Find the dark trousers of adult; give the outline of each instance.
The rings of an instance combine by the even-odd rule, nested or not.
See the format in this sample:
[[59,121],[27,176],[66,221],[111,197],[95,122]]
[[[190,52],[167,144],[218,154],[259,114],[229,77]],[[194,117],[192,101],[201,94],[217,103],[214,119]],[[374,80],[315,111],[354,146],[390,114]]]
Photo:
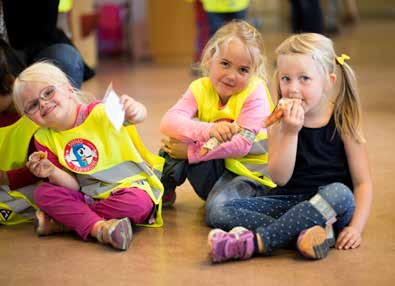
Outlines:
[[59,67],[68,77],[73,86],[77,88],[81,87],[83,81],[84,71],[84,63],[82,58],[78,51],[72,46],[68,44],[61,43],[49,46],[40,51],[34,58],[31,63],[27,64],[32,64],[36,62],[45,60],[49,61]]
[[319,0],[291,0],[291,7],[292,29],[293,33],[313,32],[314,33],[323,33],[324,28],[323,21],[323,17],[321,8]]
[[241,20],[245,20],[247,13],[247,9],[242,10],[237,12],[225,13],[206,12],[208,22],[209,26],[210,37],[220,28],[225,24],[230,21],[236,19]]

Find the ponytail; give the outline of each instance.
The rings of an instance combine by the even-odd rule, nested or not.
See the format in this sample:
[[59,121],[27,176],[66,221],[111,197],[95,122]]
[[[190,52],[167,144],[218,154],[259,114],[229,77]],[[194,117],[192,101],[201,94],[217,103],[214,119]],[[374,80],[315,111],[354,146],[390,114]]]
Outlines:
[[357,89],[356,78],[353,70],[348,64],[344,62],[344,55],[341,57],[337,57],[336,60],[340,68],[341,78],[339,93],[335,101],[334,112],[335,123],[341,135],[354,137],[358,143],[364,143],[365,141],[362,131],[361,123],[362,119],[361,103],[358,90]]

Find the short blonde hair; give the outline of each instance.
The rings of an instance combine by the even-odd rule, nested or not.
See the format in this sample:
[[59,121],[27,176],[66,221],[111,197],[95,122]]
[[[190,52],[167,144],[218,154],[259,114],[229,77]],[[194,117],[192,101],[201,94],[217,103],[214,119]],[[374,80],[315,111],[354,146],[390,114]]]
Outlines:
[[200,67],[204,75],[208,74],[209,65],[212,58],[220,52],[221,48],[225,47],[231,40],[237,38],[243,43],[249,52],[252,60],[252,73],[255,75],[260,77],[266,81],[266,71],[263,40],[261,33],[258,31],[251,25],[244,21],[234,20],[219,29],[208,42],[203,50]]
[[[26,85],[26,84],[34,82],[43,83],[50,85],[57,85],[68,84],[72,86],[66,74],[59,68],[53,64],[46,61],[41,61],[33,64],[21,72],[15,80],[13,88],[13,100],[16,107],[19,113],[23,114],[23,109],[21,105],[20,99],[20,95],[23,91]],[[74,97],[77,102],[83,102],[81,94],[79,90],[73,87],[73,91]]]
[[[337,57],[334,48],[332,40],[320,34],[312,33],[295,34],[282,42],[276,50],[277,57],[281,55],[287,55],[298,54],[311,56],[317,67],[328,83],[330,74],[335,74],[340,73],[340,89],[338,93],[335,97],[334,106],[334,116],[337,129],[342,136],[351,136],[355,138],[357,142],[361,143],[365,141],[364,137],[362,133],[361,122],[362,113],[360,99],[357,87],[355,75],[351,67],[346,63],[339,64],[336,59]],[[274,93],[281,97],[277,67],[273,77],[273,85]]]

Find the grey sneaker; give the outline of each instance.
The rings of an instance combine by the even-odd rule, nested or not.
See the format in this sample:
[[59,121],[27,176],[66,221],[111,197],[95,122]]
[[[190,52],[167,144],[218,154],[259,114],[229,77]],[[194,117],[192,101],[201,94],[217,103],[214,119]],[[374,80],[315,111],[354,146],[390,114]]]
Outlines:
[[132,227],[129,218],[123,218],[121,219],[112,219],[104,222],[100,227],[97,232],[97,238],[99,242],[111,244],[114,248],[122,250],[127,250],[131,244],[132,236]]

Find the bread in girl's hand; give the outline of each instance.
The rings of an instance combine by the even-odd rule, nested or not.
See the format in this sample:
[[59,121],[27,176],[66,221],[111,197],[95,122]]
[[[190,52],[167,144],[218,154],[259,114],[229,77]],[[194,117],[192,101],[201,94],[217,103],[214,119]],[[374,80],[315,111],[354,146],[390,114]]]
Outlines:
[[214,149],[221,144],[220,143],[217,139],[218,138],[212,137],[204,144],[199,153],[199,156],[202,157],[208,153],[210,151]]
[[29,156],[28,160],[31,161],[37,161],[37,162],[43,159],[47,158],[47,154],[46,152],[38,151],[33,153]]
[[[212,137],[204,144],[199,153],[199,156],[202,157],[220,145],[221,143],[217,138],[213,137]],[[242,132],[242,128],[237,125],[236,121],[235,121],[232,123],[236,126],[237,132],[238,133]]]
[[262,123],[262,127],[266,128],[270,126],[282,118],[284,111],[285,110],[286,110],[290,107],[293,102],[300,102],[300,98],[281,98],[278,103],[275,109]]

